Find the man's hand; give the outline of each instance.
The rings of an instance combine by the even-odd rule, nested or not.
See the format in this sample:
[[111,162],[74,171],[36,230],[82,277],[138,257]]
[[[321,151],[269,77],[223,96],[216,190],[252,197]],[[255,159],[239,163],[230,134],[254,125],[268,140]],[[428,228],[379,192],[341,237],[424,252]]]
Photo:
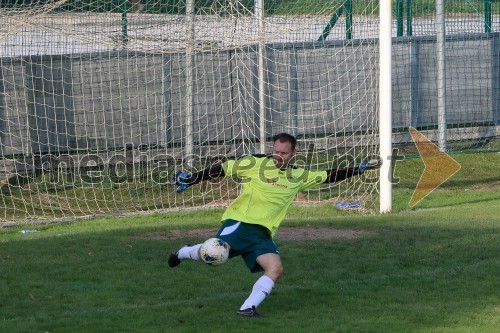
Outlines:
[[190,177],[191,176],[187,174],[180,171],[176,171],[171,177],[169,181],[171,184],[175,184],[178,185],[177,192],[180,193],[187,189],[187,188],[191,185],[187,182]]
[[367,170],[371,170],[378,169],[380,168],[382,164],[382,160],[380,159],[372,159],[374,160],[365,161],[361,163],[358,167],[359,172],[362,173]]

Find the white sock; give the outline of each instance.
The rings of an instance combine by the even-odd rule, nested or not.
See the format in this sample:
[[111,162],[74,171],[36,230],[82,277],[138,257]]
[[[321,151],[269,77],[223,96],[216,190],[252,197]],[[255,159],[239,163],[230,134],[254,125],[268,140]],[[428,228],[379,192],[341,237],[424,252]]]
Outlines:
[[254,285],[251,293],[249,297],[245,301],[239,310],[244,310],[253,306],[258,307],[264,300],[272,290],[274,286],[274,281],[270,278],[264,275],[258,279]]
[[180,260],[190,259],[195,260],[200,260],[198,252],[200,247],[203,245],[201,244],[197,244],[193,246],[187,246],[180,249],[179,252],[178,256]]

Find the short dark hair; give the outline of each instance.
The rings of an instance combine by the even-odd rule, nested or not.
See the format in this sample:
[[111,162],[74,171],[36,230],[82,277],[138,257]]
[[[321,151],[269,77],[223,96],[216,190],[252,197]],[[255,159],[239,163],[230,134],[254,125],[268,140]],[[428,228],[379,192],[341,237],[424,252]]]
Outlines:
[[272,139],[273,139],[273,143],[277,141],[284,142],[290,142],[291,144],[292,151],[295,150],[296,144],[297,144],[297,140],[293,135],[286,133],[281,133],[274,135]]

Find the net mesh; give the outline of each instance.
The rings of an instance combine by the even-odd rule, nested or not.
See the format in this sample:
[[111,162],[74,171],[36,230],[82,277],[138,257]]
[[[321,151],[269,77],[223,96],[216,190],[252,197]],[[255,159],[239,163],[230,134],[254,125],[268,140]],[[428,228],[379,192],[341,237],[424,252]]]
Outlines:
[[[245,155],[270,152],[272,134],[288,132],[299,137],[297,164],[315,170],[353,165],[378,155],[378,1],[335,1],[265,0],[261,9],[258,1],[218,0],[177,1],[163,0],[96,1],[12,0],[0,6],[0,222],[10,221],[71,218],[88,215],[133,213],[225,205],[240,192],[238,182],[230,179],[201,183],[180,194],[166,181],[175,169],[193,172],[220,161]],[[493,69],[499,67],[498,60],[498,4],[493,2],[491,26],[492,33],[484,34],[484,5],[476,1],[455,1],[447,7],[449,31],[457,37],[446,44],[457,52],[449,80],[461,79],[460,84],[450,84],[452,95],[459,110],[450,116],[450,131],[455,131],[457,146],[496,137],[500,80]],[[410,143],[406,129],[411,126],[424,130],[432,137],[435,123],[435,42],[434,13],[427,1],[401,1],[406,7],[393,20],[394,36],[402,35],[393,45],[394,133],[396,143]],[[377,174],[370,172],[362,176],[301,193],[295,202],[309,204],[327,200],[334,203],[360,200],[363,212],[377,207]],[[458,37],[472,32],[479,34],[477,38]]]

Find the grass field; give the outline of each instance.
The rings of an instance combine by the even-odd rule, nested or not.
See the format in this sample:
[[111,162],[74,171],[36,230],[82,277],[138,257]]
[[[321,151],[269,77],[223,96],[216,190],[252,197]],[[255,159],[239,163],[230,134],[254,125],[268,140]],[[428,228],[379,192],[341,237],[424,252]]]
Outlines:
[[[498,153],[453,155],[463,166],[457,174],[413,209],[408,208],[407,204],[423,167],[420,159],[412,159],[397,163],[395,175],[401,179],[394,191],[394,213],[362,215],[355,212],[337,210],[330,205],[290,208],[284,227],[327,228],[338,231],[353,230],[366,232],[357,238],[338,238],[315,240],[278,240],[286,274],[259,309],[266,318],[255,320],[236,317],[235,311],[246,297],[258,275],[249,274],[241,259],[237,258],[220,267],[211,267],[192,262],[185,262],[175,269],[167,268],[166,259],[170,251],[184,243],[202,241],[200,236],[188,236],[187,230],[218,227],[222,210],[215,210],[119,218],[104,218],[77,222],[30,226],[22,225],[0,229],[0,332],[344,332],[497,332],[500,325],[500,164]],[[171,230],[184,230],[179,239],[165,238]],[[24,235],[19,230],[36,228],[40,232]]]

